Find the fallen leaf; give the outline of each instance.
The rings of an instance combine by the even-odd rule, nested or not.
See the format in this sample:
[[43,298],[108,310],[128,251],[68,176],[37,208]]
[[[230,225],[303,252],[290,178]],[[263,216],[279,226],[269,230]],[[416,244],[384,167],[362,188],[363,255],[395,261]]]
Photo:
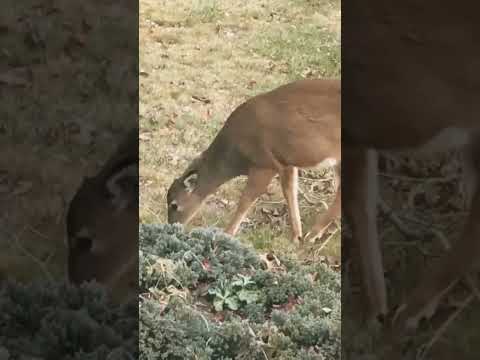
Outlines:
[[206,271],[211,271],[211,266],[208,260],[206,259],[205,258],[202,262],[202,268]]
[[193,99],[204,103],[207,104],[211,103],[211,100],[207,98],[202,96],[192,95],[192,97]]
[[139,140],[146,141],[150,141],[151,139],[151,137],[147,134],[139,134]]

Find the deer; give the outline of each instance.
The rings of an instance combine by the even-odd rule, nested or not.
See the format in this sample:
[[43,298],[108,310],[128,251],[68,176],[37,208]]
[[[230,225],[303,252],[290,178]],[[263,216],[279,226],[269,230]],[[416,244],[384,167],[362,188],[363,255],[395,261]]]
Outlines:
[[136,284],[138,280],[138,208],[139,182],[138,167],[139,161],[138,138],[138,128],[134,128],[125,137],[120,145],[95,176],[84,179],[81,185],[70,202],[66,217],[67,249],[67,260],[68,278],[70,282],[77,285],[86,282],[95,281],[103,285],[108,289],[114,289],[118,286],[119,282],[127,277]]
[[[340,95],[341,85],[339,79],[302,79],[278,87],[272,90],[253,97],[239,105],[230,115],[207,149],[194,159],[180,176],[174,180],[167,192],[168,223],[188,224],[200,209],[207,197],[215,193],[219,187],[234,178],[241,176],[248,177],[234,214],[224,232],[232,236],[236,235],[246,215],[256,201],[267,189],[274,176],[278,174],[283,194],[287,205],[291,230],[291,241],[297,245],[307,241],[313,242],[320,237],[331,222],[340,216],[341,208],[340,173],[341,154]],[[336,195],[328,211],[318,214],[310,231],[303,237],[298,200],[298,168],[320,168],[331,165],[336,169]]]
[[[376,7],[366,9],[361,2],[353,2],[348,15],[364,26],[345,34],[343,45],[347,50],[342,56],[343,79],[342,140],[343,174],[343,213],[351,225],[352,239],[359,250],[358,261],[360,266],[368,319],[375,319],[388,314],[392,315],[392,330],[394,334],[417,330],[420,319],[432,317],[441,299],[456,283],[477,267],[480,256],[480,128],[478,95],[480,90],[480,80],[477,72],[480,51],[475,47],[468,28],[458,27],[451,29],[449,37],[443,37],[429,32],[424,10],[437,8],[412,3],[411,6],[424,7],[422,11],[413,12],[418,19],[409,18],[408,34],[403,22],[393,17],[407,12],[405,4],[399,6],[398,12],[392,11],[392,18],[380,12],[392,9],[379,1]],[[387,298],[382,255],[376,220],[378,193],[378,154],[385,151],[394,152],[414,157],[425,157],[454,149],[462,151],[463,157],[465,191],[469,208],[469,214],[461,236],[438,262],[423,271],[414,289],[396,309],[390,309]],[[437,51],[451,56],[437,57]]]

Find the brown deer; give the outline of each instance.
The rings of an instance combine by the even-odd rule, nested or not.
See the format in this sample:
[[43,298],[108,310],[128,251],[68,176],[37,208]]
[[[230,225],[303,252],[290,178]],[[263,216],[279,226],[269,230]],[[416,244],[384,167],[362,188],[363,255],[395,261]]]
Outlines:
[[[297,196],[298,168],[311,168],[331,163],[337,164],[337,174],[339,174],[341,151],[341,128],[340,124],[341,88],[340,81],[333,79],[319,79],[315,80],[300,80],[277,88],[269,92],[253,97],[236,108],[230,116],[209,147],[191,163],[182,175],[173,182],[168,191],[167,198],[169,223],[188,223],[195,215],[206,198],[217,190],[221,185],[238,176],[247,175],[248,179],[234,216],[225,231],[232,235],[236,234],[242,221],[257,198],[265,192],[273,177],[278,173],[284,197],[286,200],[290,219],[293,241],[299,243],[302,239],[302,229]],[[340,215],[341,207],[340,183],[338,175],[337,194],[333,204],[327,212],[319,215],[311,231],[307,236],[310,241],[319,237],[332,220]]]
[[[388,6],[381,2],[367,9],[361,1],[353,1],[346,17],[351,16],[350,32],[346,26],[343,45],[347,50],[342,56],[343,78],[342,142],[344,201],[344,211],[351,224],[353,239],[357,244],[368,309],[371,315],[386,313],[388,309],[381,251],[377,233],[376,216],[377,176],[377,151],[389,151],[408,152],[412,157],[456,148],[464,150],[468,178],[466,183],[470,201],[470,214],[461,237],[438,263],[427,270],[411,295],[399,309],[395,322],[399,329],[415,328],[421,318],[430,316],[441,298],[454,284],[476,266],[480,257],[480,188],[477,183],[480,172],[480,103],[477,98],[480,91],[480,74],[478,70],[480,51],[474,44],[472,25],[478,30],[477,23],[454,22],[449,18],[460,13],[454,9],[450,12],[439,9],[432,1],[429,5],[411,2]],[[436,21],[441,24],[439,32],[431,32],[432,22],[426,20],[426,14],[440,16]]]
[[138,128],[130,131],[123,142],[95,177],[85,179],[73,198],[68,209],[66,223],[68,239],[68,276],[70,281],[77,284],[87,281],[94,280],[105,285],[110,288],[117,286],[118,281],[128,275],[132,276],[131,280],[136,284],[138,280],[138,175],[139,154],[138,145]]

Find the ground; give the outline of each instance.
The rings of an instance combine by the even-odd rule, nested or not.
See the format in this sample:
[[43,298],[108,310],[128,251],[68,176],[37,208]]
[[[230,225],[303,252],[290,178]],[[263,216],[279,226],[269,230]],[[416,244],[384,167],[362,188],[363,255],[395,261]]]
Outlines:
[[[69,202],[85,176],[96,174],[137,118],[137,107],[131,104],[131,92],[138,85],[126,83],[120,75],[126,75],[124,66],[135,59],[136,40],[126,21],[118,21],[119,17],[124,19],[125,8],[119,7],[117,13],[99,18],[98,5],[87,1],[80,4],[28,1],[19,5],[14,0],[5,3],[0,18],[0,32],[2,36],[0,71],[0,96],[2,103],[0,114],[0,278],[9,277],[19,280],[64,278],[66,253],[64,219]],[[118,43],[106,34],[117,34],[120,42],[130,38],[133,42],[121,44],[132,49],[132,57],[109,65],[108,60],[119,48]],[[121,91],[117,82],[122,81]]]
[[[459,238],[467,215],[467,207],[462,178],[462,169],[459,152],[451,152],[418,160],[387,153],[383,154],[379,163],[380,168],[379,235],[382,242],[387,285],[389,306],[397,306],[407,299],[409,294],[417,284],[422,272],[445,254],[446,248]],[[429,349],[421,356],[414,353],[404,359],[451,359],[455,356],[462,359],[477,359],[476,344],[478,340],[478,332],[474,324],[478,316],[478,309],[472,305],[475,299],[470,288],[461,283],[452,289],[442,301],[437,314],[431,320],[422,322],[418,334],[410,340],[409,350]],[[363,325],[355,322],[358,297],[356,286],[348,288],[343,281],[342,292],[343,334],[349,336],[349,341],[344,341],[345,359],[355,358],[365,351],[378,355],[383,350],[377,345],[382,343],[382,339],[376,328],[370,328],[370,335],[361,330]],[[381,355],[371,359],[382,359]]]
[[[244,1],[188,1],[164,2],[141,0],[140,5],[140,136],[141,177],[140,218],[143,223],[166,222],[166,192],[172,181],[184,171],[190,161],[207,147],[232,110],[247,98],[298,78],[309,77],[340,77],[340,1],[249,1],[247,7]],[[277,181],[273,181],[267,194],[263,196],[250,213],[239,234],[240,239],[253,243],[257,249],[296,252],[290,242],[286,207]],[[301,188],[300,205],[305,231],[311,224],[313,215],[318,211],[325,211],[333,199],[333,173],[330,169],[324,173],[306,172],[301,173]],[[202,211],[193,222],[193,226],[225,226],[233,212],[246,179],[237,179],[226,185],[207,201]],[[332,257],[332,261],[339,261],[340,249],[340,232],[337,225],[333,224],[323,240],[333,237],[319,255]]]

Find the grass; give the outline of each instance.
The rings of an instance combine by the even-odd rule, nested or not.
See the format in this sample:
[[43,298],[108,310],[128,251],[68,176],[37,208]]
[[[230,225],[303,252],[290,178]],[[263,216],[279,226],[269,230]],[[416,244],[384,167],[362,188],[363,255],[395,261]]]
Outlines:
[[[192,159],[207,147],[233,109],[247,98],[298,78],[309,77],[340,77],[340,1],[299,1],[277,0],[266,3],[258,0],[248,2],[219,0],[191,1],[183,0],[174,2],[142,0],[140,6],[140,120],[141,142],[140,146],[141,170],[140,219],[143,223],[166,222],[166,192],[175,177],[180,175]],[[252,243],[259,250],[295,253],[296,249],[290,243],[286,208],[278,182],[274,181],[250,213],[239,234],[240,240]],[[245,179],[239,178],[225,185],[209,199],[191,226],[225,226],[232,215]],[[306,232],[317,210],[322,211],[321,201],[332,202],[330,172],[323,174],[304,172],[300,187],[310,197],[318,201],[318,206],[312,206],[301,197],[301,212]],[[339,259],[340,239],[339,232],[322,253]],[[322,179],[329,185],[325,191],[311,191]]]
[[340,47],[334,45],[339,43],[338,35],[332,32],[326,27],[320,27],[316,24],[307,24],[300,27],[293,25],[285,26],[277,30],[280,31],[265,36],[261,38],[256,49],[258,53],[277,61],[285,64],[288,77],[293,80],[302,77],[321,77],[340,76],[341,65]]

